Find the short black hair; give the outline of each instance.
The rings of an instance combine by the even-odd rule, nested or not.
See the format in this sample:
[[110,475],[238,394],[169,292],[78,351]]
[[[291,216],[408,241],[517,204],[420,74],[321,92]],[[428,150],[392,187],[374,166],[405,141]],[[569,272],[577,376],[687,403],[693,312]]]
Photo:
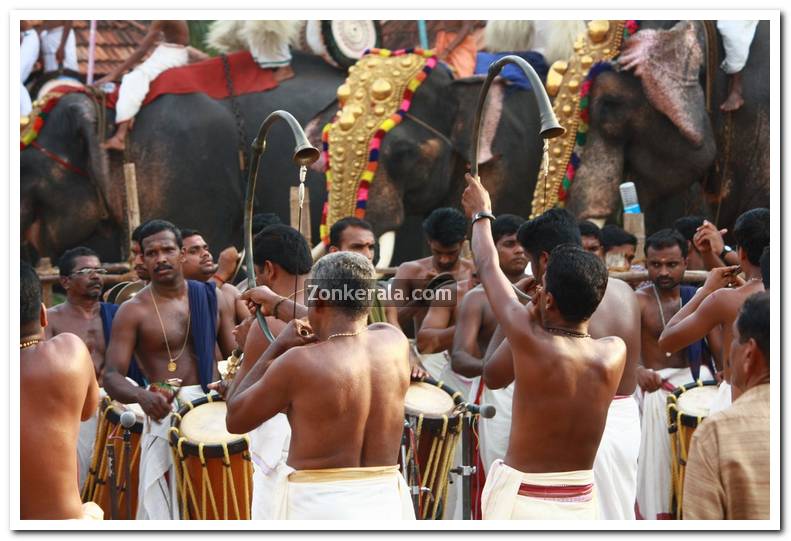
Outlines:
[[274,213],[258,213],[253,215],[251,224],[252,234],[254,236],[268,226],[282,223],[280,217]]
[[673,229],[679,232],[685,240],[692,241],[698,228],[703,225],[704,217],[700,216],[685,216],[676,220],[673,225]]
[[91,256],[99,258],[98,254],[89,248],[83,246],[79,246],[68,250],[62,254],[58,261],[59,273],[60,277],[66,277],[71,275],[74,271],[75,258],[83,256]]
[[494,242],[497,243],[502,237],[515,234],[517,233],[521,225],[526,221],[523,217],[511,214],[501,214],[492,222],[491,229]]
[[329,242],[330,246],[335,246],[336,248],[340,248],[342,233],[349,227],[356,227],[373,232],[373,228],[370,223],[362,219],[355,217],[344,217],[334,223],[330,229],[329,237],[330,241]]
[[686,258],[688,254],[688,244],[686,240],[677,230],[668,228],[657,231],[645,240],[645,253],[647,257],[649,247],[657,250],[678,246],[681,251],[682,257]]
[[581,236],[593,237],[600,241],[601,241],[601,229],[594,223],[590,221],[586,220],[578,221],[578,225],[580,232]]
[[627,232],[619,226],[612,224],[607,224],[601,230],[601,237],[600,237],[605,253],[615,246],[620,246],[626,244],[637,245],[637,237]]
[[559,311],[566,320],[572,322],[581,322],[587,320],[596,310],[604,295],[608,281],[608,271],[601,259],[594,254],[572,244],[566,244],[556,247],[550,254],[545,275],[547,291],[553,295]]
[[461,242],[465,239],[469,223],[465,216],[458,209],[447,207],[436,209],[430,213],[428,217],[424,220],[422,225],[425,233],[430,240],[438,242],[444,246],[451,246]]
[[551,253],[554,248],[562,244],[572,244],[581,247],[581,236],[576,220],[570,212],[565,209],[554,208],[546,211],[537,217],[522,224],[517,233],[518,240],[529,254],[537,257],[542,252]]
[[131,240],[138,243],[142,246],[141,240],[140,238],[140,234],[143,229],[151,220],[147,220],[136,227],[133,231],[131,235]]
[[769,289],[770,277],[770,265],[769,244],[764,249],[760,259],[760,266],[763,284],[765,289]]
[[762,253],[765,246],[769,245],[770,235],[770,230],[769,210],[765,208],[756,208],[747,211],[738,217],[734,226],[733,234],[738,246],[742,248],[746,253],[748,261],[755,266],[759,266]]
[[185,228],[181,228],[180,231],[182,240],[196,235],[203,236],[201,232],[197,230],[193,229]]
[[154,219],[147,222],[142,227],[139,233],[139,242],[142,250],[144,239],[148,237],[159,233],[163,231],[170,231],[174,234],[176,242],[180,249],[183,245],[182,238],[180,230],[175,225],[168,221],[158,219]]
[[42,294],[40,280],[34,268],[28,262],[21,262],[20,287],[20,321],[22,325],[38,320],[40,312]]
[[737,321],[737,326],[740,337],[740,343],[744,343],[751,338],[755,340],[759,348],[763,354],[769,365],[770,341],[770,300],[769,293],[765,291],[752,294],[744,303],[741,307]]
[[310,249],[306,240],[296,228],[283,224],[275,224],[266,227],[253,238],[253,257],[255,265],[262,267],[267,260],[279,265],[288,273],[294,275],[304,275],[311,271],[313,261]]

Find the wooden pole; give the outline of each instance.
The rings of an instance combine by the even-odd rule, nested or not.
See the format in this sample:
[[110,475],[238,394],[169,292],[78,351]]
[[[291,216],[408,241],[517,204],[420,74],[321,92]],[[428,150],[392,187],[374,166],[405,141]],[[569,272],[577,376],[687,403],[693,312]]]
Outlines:
[[644,249],[645,241],[645,235],[644,214],[640,213],[623,213],[623,229],[637,237],[637,244],[633,264],[640,264],[644,262],[645,258],[645,253]]
[[140,218],[139,203],[136,178],[136,171],[134,162],[130,162],[123,165],[126,194],[127,220],[127,244],[130,248],[128,252],[131,256],[131,233],[140,225]]

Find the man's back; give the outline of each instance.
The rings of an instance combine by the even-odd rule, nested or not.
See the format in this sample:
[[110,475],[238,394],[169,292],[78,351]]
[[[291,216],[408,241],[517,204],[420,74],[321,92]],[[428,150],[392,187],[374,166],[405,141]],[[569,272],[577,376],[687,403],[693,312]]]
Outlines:
[[77,443],[80,421],[90,418],[98,404],[98,388],[90,355],[85,345],[74,334],[64,333],[21,352],[20,375],[20,484],[21,488],[20,501],[21,518],[52,519],[80,518],[82,514],[78,483],[77,460]]
[[610,403],[620,381],[626,354],[625,344],[617,337],[609,337],[598,340],[551,336],[540,347],[530,351],[514,348],[515,384],[511,433],[508,452],[505,459],[506,464],[523,472],[559,472],[591,469],[604,428]]
[[388,324],[374,324],[358,336],[342,336],[292,350],[293,355],[287,360],[289,373],[299,384],[292,387],[293,393],[288,412],[292,433],[288,464],[298,470],[392,465],[396,463],[404,416],[404,399],[409,383],[408,342],[401,332]]

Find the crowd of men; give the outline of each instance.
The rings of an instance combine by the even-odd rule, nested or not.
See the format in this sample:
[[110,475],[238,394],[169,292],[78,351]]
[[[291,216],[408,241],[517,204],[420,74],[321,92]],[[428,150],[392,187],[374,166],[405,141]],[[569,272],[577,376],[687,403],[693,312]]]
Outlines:
[[[488,192],[468,174],[462,211],[438,208],[425,219],[424,230],[432,256],[400,264],[391,283],[411,294],[432,282],[455,292],[455,305],[417,300],[395,303],[349,298],[340,301],[309,297],[309,287],[367,289],[376,279],[374,230],[362,219],[347,217],[332,226],[329,253],[314,263],[306,238],[271,214],[254,219],[254,289],[234,286],[238,252],[231,246],[215,261],[201,233],[155,219],[138,226],[132,237],[135,271],[144,288],[120,306],[102,302],[104,269],[97,254],[82,246],[63,253],[58,265],[66,301],[47,310],[41,302],[40,279],[27,263],[21,268],[21,518],[67,519],[102,515],[94,504],[81,504],[80,495],[93,449],[100,392],[123,404],[138,403],[146,416],[142,438],[136,519],[178,519],[180,507],[174,489],[175,471],[167,437],[174,408],[212,392],[225,397],[229,433],[249,435],[253,466],[252,519],[415,519],[411,496],[398,462],[404,424],[404,398],[412,378],[430,375],[462,393],[469,402],[496,406],[494,418],[477,420],[478,454],[485,478],[480,499],[483,519],[664,519],[673,512],[666,398],[673,389],[699,379],[720,383],[711,412],[694,434],[687,463],[682,518],[768,519],[769,515],[769,211],[753,209],[739,217],[733,231],[737,249],[725,247],[720,230],[703,218],[687,217],[645,239],[647,282],[634,287],[607,274],[606,258],[615,252],[631,263],[638,240],[617,227],[577,222],[565,209],[552,209],[530,221],[515,215],[492,216]],[[243,362],[232,380],[220,380],[217,362],[237,351]],[[460,518],[459,481],[455,481],[444,518]],[[709,271],[701,288],[683,284],[685,270]],[[181,380],[177,399],[159,391],[156,383]],[[252,314],[260,309],[275,339],[270,341]],[[468,236],[474,259],[461,256]]]

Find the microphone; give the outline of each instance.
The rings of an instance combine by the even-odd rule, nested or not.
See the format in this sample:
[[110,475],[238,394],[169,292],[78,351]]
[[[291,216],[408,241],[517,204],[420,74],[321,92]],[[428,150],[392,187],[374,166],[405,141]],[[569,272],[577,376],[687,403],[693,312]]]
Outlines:
[[132,428],[135,424],[137,420],[135,413],[129,410],[126,410],[121,414],[120,419],[120,423],[122,427],[128,430]]
[[635,184],[632,182],[627,182],[620,184],[619,188],[622,202],[625,214],[636,214],[641,213],[640,205],[639,204]]
[[486,404],[478,405],[470,403],[465,403],[464,405],[467,410],[468,411],[473,414],[478,414],[480,417],[490,419],[488,418],[493,418],[496,414],[496,409],[494,406]]

